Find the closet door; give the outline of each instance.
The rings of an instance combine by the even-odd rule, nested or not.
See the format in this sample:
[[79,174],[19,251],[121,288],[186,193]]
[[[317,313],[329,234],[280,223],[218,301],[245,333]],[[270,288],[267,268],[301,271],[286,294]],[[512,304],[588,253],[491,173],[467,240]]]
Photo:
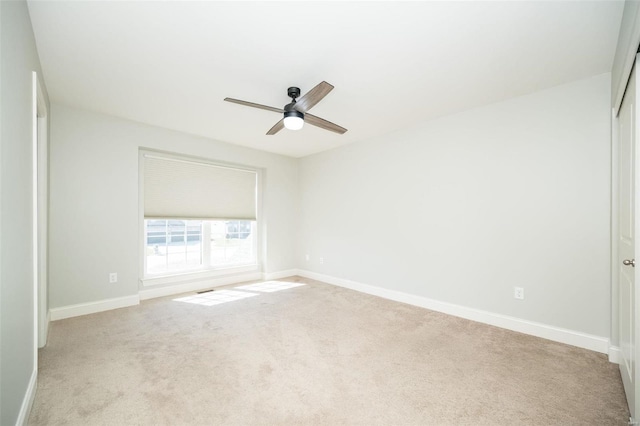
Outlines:
[[638,295],[636,290],[637,274],[640,269],[635,267],[635,252],[640,252],[635,234],[636,224],[640,222],[637,217],[640,211],[636,204],[640,197],[636,197],[636,189],[640,187],[637,183],[637,176],[638,153],[636,148],[638,115],[636,103],[637,94],[636,71],[634,66],[618,116],[619,153],[618,160],[619,185],[618,201],[619,226],[618,233],[618,261],[616,266],[619,270],[619,338],[621,357],[619,366],[632,418],[637,422],[640,415],[640,392],[637,388],[640,384],[638,377],[638,331],[636,310],[638,305]]

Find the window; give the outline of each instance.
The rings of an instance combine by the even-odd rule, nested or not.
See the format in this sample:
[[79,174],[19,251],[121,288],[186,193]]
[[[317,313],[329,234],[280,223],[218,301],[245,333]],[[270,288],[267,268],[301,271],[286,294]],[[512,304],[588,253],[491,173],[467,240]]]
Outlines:
[[215,220],[208,221],[200,220],[145,220],[145,249],[146,253],[145,276],[163,275],[204,270],[212,270],[251,265],[256,265],[256,241],[255,237],[256,221],[232,220],[227,221]]
[[258,171],[215,164],[203,161],[148,152],[141,152],[142,179],[141,184],[144,205],[143,278],[150,278],[196,272],[215,271],[231,268],[257,266],[257,187]]

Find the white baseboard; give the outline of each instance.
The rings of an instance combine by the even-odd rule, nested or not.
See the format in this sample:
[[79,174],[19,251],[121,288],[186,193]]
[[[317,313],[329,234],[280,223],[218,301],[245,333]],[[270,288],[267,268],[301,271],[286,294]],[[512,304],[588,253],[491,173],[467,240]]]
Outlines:
[[37,366],[34,366],[34,368],[21,406],[16,423],[17,426],[22,426],[27,424],[29,417],[33,404],[35,397],[37,386]]
[[139,291],[140,300],[146,300],[154,298],[174,295],[189,292],[202,290],[233,284],[263,279],[263,274],[260,272],[254,272],[252,273],[232,276],[228,277],[212,278],[185,283],[154,288],[146,288]]
[[479,322],[570,345],[606,354],[610,353],[609,339],[604,337],[589,334],[508,316],[449,303],[396,291],[305,270],[298,270],[297,274],[304,277],[392,300]]
[[[50,309],[50,317],[52,321],[100,312],[131,306],[138,305],[140,301],[158,297],[168,296],[193,291],[201,290],[250,281],[263,279],[263,275],[260,271],[246,274],[188,282],[183,284],[178,284],[140,290],[138,295],[135,295],[87,303],[73,305],[57,308]],[[298,271],[295,270],[274,273],[269,275],[271,279],[293,275]]]
[[289,269],[291,270],[287,270],[267,273],[267,272],[263,273],[263,275],[262,279],[267,280],[273,280],[280,279],[292,276],[298,275],[298,270],[296,269]]
[[615,346],[609,346],[608,357],[610,362],[613,363],[618,364],[620,363],[621,355],[621,351],[619,347]]
[[84,315],[121,308],[131,306],[138,305],[140,300],[139,295],[133,295],[122,297],[109,299],[93,302],[78,304],[57,308],[52,308],[50,311],[52,321]]

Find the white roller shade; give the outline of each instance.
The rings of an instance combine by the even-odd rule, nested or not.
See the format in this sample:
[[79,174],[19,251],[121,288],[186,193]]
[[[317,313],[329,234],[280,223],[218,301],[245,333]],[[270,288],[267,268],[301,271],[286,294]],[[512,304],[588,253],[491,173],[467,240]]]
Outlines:
[[231,219],[256,220],[256,194],[257,172],[190,161],[153,156],[144,154],[144,218]]

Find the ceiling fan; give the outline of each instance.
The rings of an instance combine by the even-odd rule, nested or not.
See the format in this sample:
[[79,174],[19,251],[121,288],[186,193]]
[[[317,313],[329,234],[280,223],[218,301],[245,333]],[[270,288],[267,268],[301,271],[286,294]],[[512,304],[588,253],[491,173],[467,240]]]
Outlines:
[[320,128],[341,134],[345,133],[347,129],[316,116],[312,115],[307,112],[309,110],[324,98],[335,86],[323,81],[307,92],[304,96],[300,97],[300,89],[297,87],[289,87],[287,92],[292,101],[282,109],[226,97],[224,101],[271,111],[283,114],[283,118],[274,125],[265,135],[273,135],[285,128],[292,130],[297,130],[301,128],[305,122]]

